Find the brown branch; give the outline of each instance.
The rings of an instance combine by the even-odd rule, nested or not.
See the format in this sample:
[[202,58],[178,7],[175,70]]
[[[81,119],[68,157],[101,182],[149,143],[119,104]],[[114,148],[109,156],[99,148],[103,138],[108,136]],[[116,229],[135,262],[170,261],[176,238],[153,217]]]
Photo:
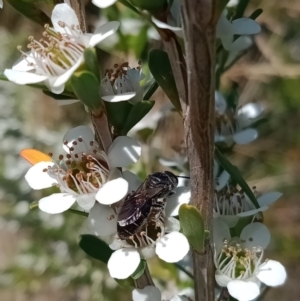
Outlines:
[[[185,136],[190,167],[191,183],[191,204],[197,207],[202,213],[205,223],[205,227],[212,233],[213,195],[214,195],[213,174],[214,134],[214,89],[215,67],[215,0],[185,0],[183,3],[183,21],[185,48],[187,65],[188,95],[184,120]],[[194,274],[195,280],[195,301],[214,301],[214,270],[212,249],[209,244],[212,240],[212,234],[210,235],[210,239],[207,244],[204,256],[193,251]]]
[[135,284],[136,288],[141,289],[145,288],[147,286],[153,286],[155,285],[153,281],[149,270],[148,266],[147,264],[144,272],[139,278],[135,280]]
[[71,7],[72,7],[76,14],[78,18],[81,30],[83,31],[81,32],[85,32],[87,31],[86,27],[85,12],[84,6],[82,6],[81,0],[64,0],[68,2],[69,2]]
[[112,143],[112,139],[111,130],[110,132],[107,116],[105,111],[102,107],[101,109],[95,110],[90,113],[91,120],[94,128],[95,134],[95,138],[101,148],[107,153],[109,148]]

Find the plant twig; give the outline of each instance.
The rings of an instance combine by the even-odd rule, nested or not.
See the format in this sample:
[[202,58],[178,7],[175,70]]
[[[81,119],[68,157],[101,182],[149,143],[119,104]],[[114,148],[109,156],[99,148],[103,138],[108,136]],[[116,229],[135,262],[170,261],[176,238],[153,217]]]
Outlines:
[[154,283],[150,274],[150,272],[147,264],[146,263],[146,267],[144,272],[139,278],[135,280],[135,284],[136,288],[141,289],[145,288],[147,286],[154,286]]
[[98,110],[94,110],[90,115],[91,119],[95,132],[96,140],[99,144],[102,149],[107,153],[109,148],[112,143],[112,136],[109,127],[108,120],[104,107],[103,107]]
[[203,256],[193,251],[193,259],[195,286],[195,301],[214,301],[214,270],[212,249],[210,243],[212,240],[212,221],[214,188],[213,181],[214,128],[214,89],[215,67],[215,40],[216,14],[215,10],[216,0],[183,0],[183,5],[182,12],[186,59],[187,63],[188,95],[186,106],[186,112],[184,112],[184,122],[185,136],[190,167],[191,183],[191,204],[195,206],[201,211],[205,224],[205,228],[209,231],[210,235],[206,245],[205,253]]

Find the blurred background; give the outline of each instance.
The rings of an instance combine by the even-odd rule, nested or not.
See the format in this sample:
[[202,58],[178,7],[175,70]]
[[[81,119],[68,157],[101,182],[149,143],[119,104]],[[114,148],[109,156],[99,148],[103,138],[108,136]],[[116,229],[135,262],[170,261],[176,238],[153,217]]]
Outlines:
[[[59,107],[54,100],[33,88],[0,81],[0,301],[46,301],[55,300],[74,301],[131,300],[131,290],[127,288],[115,289],[118,285],[108,274],[106,267],[99,262],[87,257],[78,246],[78,236],[84,232],[85,218],[67,213],[51,216],[37,210],[29,211],[29,204],[44,195],[48,195],[49,191],[31,191],[23,177],[30,165],[17,155],[23,148],[35,148],[57,156],[62,152],[61,143],[65,131],[71,127],[89,123],[88,117],[82,105],[78,104]],[[300,3],[296,0],[275,1],[271,0],[254,1],[250,3],[246,13],[247,17],[255,8],[262,8],[265,12],[256,20],[262,25],[262,32],[255,37],[255,43],[241,60],[223,75],[221,89],[227,91],[236,82],[240,105],[250,102],[260,102],[265,108],[265,121],[257,126],[261,136],[256,141],[245,146],[234,146],[229,159],[240,168],[250,187],[255,185],[260,193],[272,190],[282,191],[284,195],[264,214],[265,222],[272,234],[272,241],[266,253],[267,257],[284,263],[288,273],[288,279],[285,285],[268,291],[264,300],[273,301],[279,300],[292,301],[300,300],[300,127]],[[99,21],[103,23],[109,20],[121,20],[121,31],[104,45],[104,50],[114,53],[114,58],[102,53],[105,64],[129,60],[135,66],[141,58],[144,72],[148,76],[147,57],[148,50],[162,45],[154,29],[120,4],[101,11],[87,2],[88,25],[92,31]],[[142,122],[141,127],[132,132],[144,146],[144,157],[136,168],[144,176],[156,169],[164,169],[158,164],[157,155],[173,159],[182,151],[182,130],[180,118],[175,112],[159,113],[169,101],[159,89],[151,99],[157,100],[151,116]],[[17,45],[26,46],[28,36],[41,36],[43,29],[25,18],[4,3],[4,10],[0,10],[0,70],[11,67],[21,54],[16,50]],[[149,266],[158,284],[173,293],[176,286],[183,290],[191,287],[191,281],[172,266],[154,259]]]

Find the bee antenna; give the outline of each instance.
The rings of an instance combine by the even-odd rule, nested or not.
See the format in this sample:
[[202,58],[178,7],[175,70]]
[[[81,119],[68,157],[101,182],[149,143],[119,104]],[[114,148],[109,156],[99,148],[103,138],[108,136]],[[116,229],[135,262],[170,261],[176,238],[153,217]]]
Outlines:
[[184,176],[176,176],[179,178],[183,178],[190,179],[190,177]]

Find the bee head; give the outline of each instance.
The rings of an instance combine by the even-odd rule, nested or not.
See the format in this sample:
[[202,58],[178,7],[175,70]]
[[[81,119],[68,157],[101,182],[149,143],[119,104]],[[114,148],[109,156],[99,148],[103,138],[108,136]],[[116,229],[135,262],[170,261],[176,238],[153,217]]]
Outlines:
[[162,190],[162,194],[167,194],[176,188],[178,184],[178,179],[172,172],[166,171],[164,172],[156,172],[149,176],[148,184],[149,188],[161,188]]

